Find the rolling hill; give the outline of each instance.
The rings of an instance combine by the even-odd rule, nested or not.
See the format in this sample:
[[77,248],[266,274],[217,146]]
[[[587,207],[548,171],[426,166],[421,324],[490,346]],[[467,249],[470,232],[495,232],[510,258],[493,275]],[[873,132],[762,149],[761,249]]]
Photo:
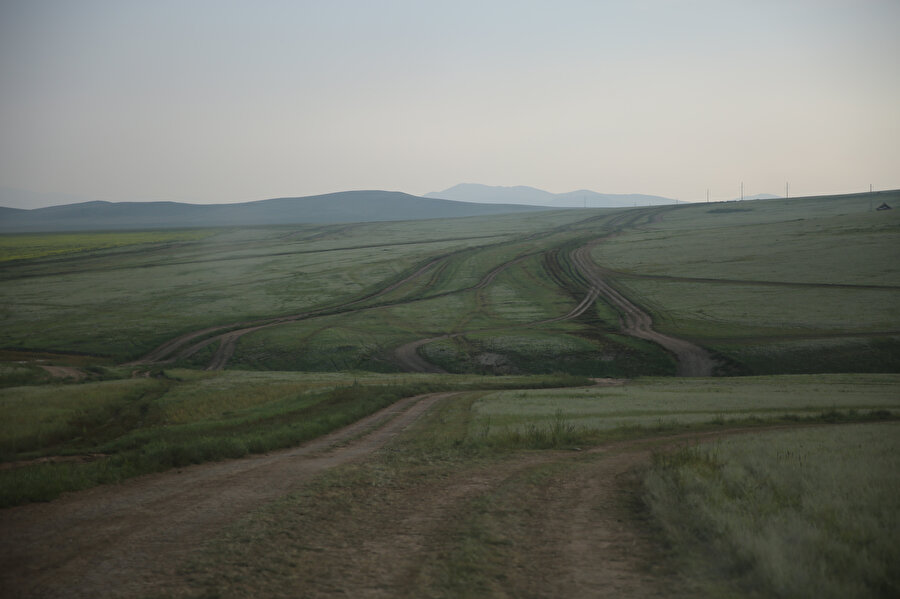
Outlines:
[[62,231],[265,225],[274,224],[325,223],[393,221],[478,216],[548,209],[542,207],[507,204],[484,204],[420,197],[398,192],[372,190],[368,191],[348,191],[308,197],[282,198],[240,203],[203,205],[174,202],[111,202],[95,201],[33,209],[0,208],[0,232],[43,232]]

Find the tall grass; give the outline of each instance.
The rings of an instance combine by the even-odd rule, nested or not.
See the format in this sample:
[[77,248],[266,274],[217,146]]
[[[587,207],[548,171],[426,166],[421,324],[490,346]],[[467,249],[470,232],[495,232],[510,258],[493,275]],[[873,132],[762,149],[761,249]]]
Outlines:
[[561,411],[566,419],[581,429],[595,431],[595,437],[617,435],[624,430],[669,430],[688,427],[759,422],[821,420],[824,413],[841,412],[842,418],[852,420],[858,417],[879,417],[872,412],[883,411],[896,414],[900,411],[900,397],[897,393],[900,375],[884,374],[858,375],[843,375],[744,377],[701,379],[675,379],[655,378],[637,379],[618,386],[557,389],[501,391],[483,395],[473,406],[472,432],[480,431],[486,422],[490,422],[490,436],[502,435],[509,429],[525,430],[528,426],[549,427]]
[[900,511],[896,510],[900,487],[900,425],[894,423],[853,425],[762,434],[693,447],[658,455],[645,479],[646,501],[698,586],[713,594],[735,593],[753,597],[900,597],[900,543]]

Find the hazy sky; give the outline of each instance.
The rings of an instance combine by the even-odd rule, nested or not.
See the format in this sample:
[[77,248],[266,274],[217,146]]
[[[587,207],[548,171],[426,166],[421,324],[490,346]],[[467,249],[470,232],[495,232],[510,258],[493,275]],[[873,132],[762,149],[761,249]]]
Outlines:
[[782,193],[787,180],[794,195],[900,188],[900,0],[840,0],[424,1],[381,0],[257,1],[0,0],[0,186],[79,195],[93,199],[230,202],[358,189],[388,189],[420,194],[465,182],[536,186],[556,193],[584,188],[607,193],[648,193],[686,200],[729,199],[741,193]]

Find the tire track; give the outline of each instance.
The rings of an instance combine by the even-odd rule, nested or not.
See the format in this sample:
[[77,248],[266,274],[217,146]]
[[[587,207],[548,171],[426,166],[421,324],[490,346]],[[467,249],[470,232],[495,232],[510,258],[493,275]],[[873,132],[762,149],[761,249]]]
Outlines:
[[677,371],[678,376],[693,377],[711,376],[715,366],[712,356],[704,349],[686,340],[659,333],[652,328],[653,322],[649,314],[641,309],[610,285],[603,272],[593,261],[590,255],[591,250],[603,240],[596,240],[573,251],[570,255],[573,263],[590,283],[620,314],[620,329],[627,335],[654,342],[664,348],[675,356],[678,362]]
[[[354,305],[389,293],[420,276],[451,255],[445,255],[437,258],[425,264],[408,276],[388,286],[355,300],[333,307],[270,319],[257,320],[212,327],[182,335],[165,343],[138,360],[127,364],[131,366],[146,365],[157,363],[169,363],[192,356],[202,349],[218,341],[220,345],[206,370],[222,369],[233,353],[238,339],[246,334],[269,327],[310,318],[316,316],[336,314],[348,311]],[[225,333],[206,338],[181,350],[187,343],[210,334],[227,329],[233,329]]]
[[[624,334],[653,342],[663,347],[677,359],[677,376],[694,377],[712,376],[716,363],[706,350],[686,340],[663,334],[653,329],[651,316],[633,303],[610,284],[605,275],[608,271],[595,264],[590,256],[592,248],[624,228],[637,226],[641,222],[658,222],[664,212],[676,207],[664,207],[650,211],[627,212],[609,219],[605,225],[616,230],[570,252],[570,259],[588,288],[582,300],[568,313],[559,317],[534,322],[524,326],[532,326],[575,319],[588,311],[601,296],[620,313],[620,329]],[[395,356],[402,366],[414,372],[446,372],[424,359],[418,352],[419,348],[434,341],[462,335],[476,331],[468,331],[449,334],[407,343],[395,350]],[[498,273],[510,265],[506,264],[495,269]],[[558,280],[563,276],[557,273]]]
[[[323,316],[340,314],[369,308],[365,307],[353,308],[358,304],[387,294],[420,276],[433,267],[439,268],[455,255],[473,249],[467,248],[438,257],[426,264],[407,277],[385,288],[352,301],[332,307],[271,319],[264,319],[206,328],[200,331],[191,332],[164,343],[142,358],[126,365],[133,366],[171,363],[177,360],[189,358],[210,345],[219,343],[205,370],[220,370],[225,367],[235,352],[239,339],[245,335],[267,328],[301,320]],[[521,238],[520,242],[533,240],[551,234],[555,231],[570,230],[574,225],[597,221],[608,221],[610,226],[621,226],[643,220],[651,223],[656,214],[672,207],[664,207],[653,211],[641,210],[636,213],[628,212],[612,217],[604,215],[589,218],[579,222],[561,226],[547,232],[534,233]],[[540,252],[531,252],[496,267],[474,286],[441,293],[421,298],[408,299],[396,303],[405,303],[422,299],[431,299],[457,293],[486,288],[505,269],[522,260]],[[414,347],[412,355],[407,347],[398,348],[402,364],[415,371],[421,368],[431,368],[423,372],[445,372],[434,365],[429,366],[417,358],[417,349],[428,342],[423,340]],[[567,318],[573,318],[585,311],[591,305],[587,299],[585,304],[575,308],[577,313]],[[197,339],[201,340],[185,348],[184,346]],[[358,247],[379,247],[379,245]],[[220,331],[226,332],[211,335]]]
[[[394,356],[401,366],[412,372],[446,374],[447,371],[427,361],[418,352],[419,348],[434,341],[461,336],[466,332],[457,332],[430,338],[418,340],[401,345],[395,349]],[[460,291],[482,290],[491,284],[501,272],[538,253],[537,252],[525,254],[496,267],[489,272],[475,285]]]

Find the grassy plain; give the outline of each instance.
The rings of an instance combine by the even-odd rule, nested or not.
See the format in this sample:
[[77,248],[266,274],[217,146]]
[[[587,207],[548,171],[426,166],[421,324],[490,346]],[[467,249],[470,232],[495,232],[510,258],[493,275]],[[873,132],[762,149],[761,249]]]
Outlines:
[[900,547],[896,541],[900,532],[900,513],[896,508],[900,485],[900,424],[886,423],[772,432],[724,440],[658,456],[645,484],[649,504],[658,521],[662,523],[683,567],[705,596],[792,597],[887,597],[900,595]]
[[[660,330],[712,349],[720,356],[721,373],[751,374],[842,371],[896,371],[900,349],[900,324],[894,308],[900,301],[900,272],[897,267],[900,227],[897,211],[869,212],[867,198],[824,198],[671,207],[626,211],[568,211],[471,219],[320,226],[268,227],[181,232],[180,241],[105,248],[118,234],[71,236],[70,243],[92,245],[93,251],[4,262],[0,269],[0,347],[10,350],[79,353],[118,362],[134,360],[164,342],[192,330],[320,311],[325,313],[253,332],[240,339],[229,368],[398,371],[393,349],[406,342],[449,334],[463,335],[419,348],[450,372],[551,372],[558,369],[598,376],[673,374],[674,362],[656,345],[617,338],[618,315],[601,300],[575,320],[547,322],[565,315],[584,297],[586,283],[569,263],[568,252],[588,240],[619,231],[594,248],[594,261],[613,270],[614,284],[635,302],[651,311]],[[213,357],[214,344],[180,365],[201,368]],[[51,247],[63,237],[31,235],[34,244]],[[384,294],[371,295],[427,266],[422,272]],[[574,348],[562,360],[553,348]]]
[[[203,238],[172,244],[141,246],[141,251],[126,252],[116,248],[80,254],[15,261],[0,268],[3,328],[0,332],[0,347],[89,353],[121,360],[133,359],[166,340],[191,330],[261,318],[294,314],[338,304],[365,296],[434,258],[461,253],[440,271],[430,294],[452,291],[473,285],[497,263],[479,264],[485,260],[466,248],[492,247],[585,218],[580,210],[557,213],[508,217],[310,227],[271,227],[206,231]],[[399,294],[403,299],[415,299],[415,288]],[[94,245],[99,245],[106,234],[97,234]]]
[[[897,212],[869,213],[867,199],[838,198],[602,212],[576,211],[448,221],[208,230],[197,236],[105,248],[99,235],[89,250],[4,261],[0,266],[0,459],[0,505],[45,500],[67,491],[174,467],[294,445],[340,427],[405,396],[430,391],[467,391],[438,405],[387,450],[366,463],[335,469],[302,493],[265,507],[210,546],[211,554],[186,568],[198,591],[282,595],[295,588],[282,582],[328,572],[333,547],[364,546],[373,525],[383,534],[420,516],[411,505],[471,491],[440,527],[442,548],[424,556],[415,587],[430,596],[501,596],[510,574],[527,564],[516,548],[527,545],[534,517],[553,500],[549,490],[593,474],[602,458],[587,456],[562,463],[535,450],[584,448],[621,439],[652,439],[671,433],[721,430],[727,426],[789,425],[895,419],[900,411],[900,340]],[[567,257],[572,248],[603,236],[593,255],[623,293],[653,314],[657,327],[714,350],[726,373],[802,375],[691,379],[662,378],[675,372],[673,359],[658,346],[618,334],[618,314],[600,299],[578,317],[562,320],[586,296],[586,283]],[[241,336],[226,372],[205,372],[215,345],[173,365],[118,366],[181,334],[207,327],[294,315],[317,309],[320,313]],[[398,345],[434,337],[419,353],[454,375],[399,374]],[[863,442],[836,434],[834,442],[785,437],[777,442],[787,453],[807,442],[825,455]],[[80,382],[50,382],[41,364],[76,364],[90,376]],[[884,455],[853,450],[834,480],[862,484],[851,472]],[[781,574],[759,567],[740,580],[741,589],[772,589]],[[554,372],[601,377],[638,377],[623,385],[549,389],[586,381]],[[740,450],[716,453],[720,472],[740,462]],[[535,464],[499,480],[497,471],[522,458]],[[882,498],[860,508],[862,518],[878,518]],[[861,541],[842,528],[826,530],[856,547]],[[658,511],[660,527],[678,527],[677,517]],[[794,494],[815,496],[815,481]],[[747,473],[714,484],[736,485]],[[827,431],[863,430],[841,425]],[[700,495],[718,497],[712,486]]]
[[668,212],[662,220],[619,235],[594,248],[595,261],[613,270],[615,285],[653,314],[658,329],[715,350],[742,374],[860,371],[896,371],[900,365],[900,321],[896,309],[900,302],[900,211],[872,211],[869,197],[855,196],[688,206]]

